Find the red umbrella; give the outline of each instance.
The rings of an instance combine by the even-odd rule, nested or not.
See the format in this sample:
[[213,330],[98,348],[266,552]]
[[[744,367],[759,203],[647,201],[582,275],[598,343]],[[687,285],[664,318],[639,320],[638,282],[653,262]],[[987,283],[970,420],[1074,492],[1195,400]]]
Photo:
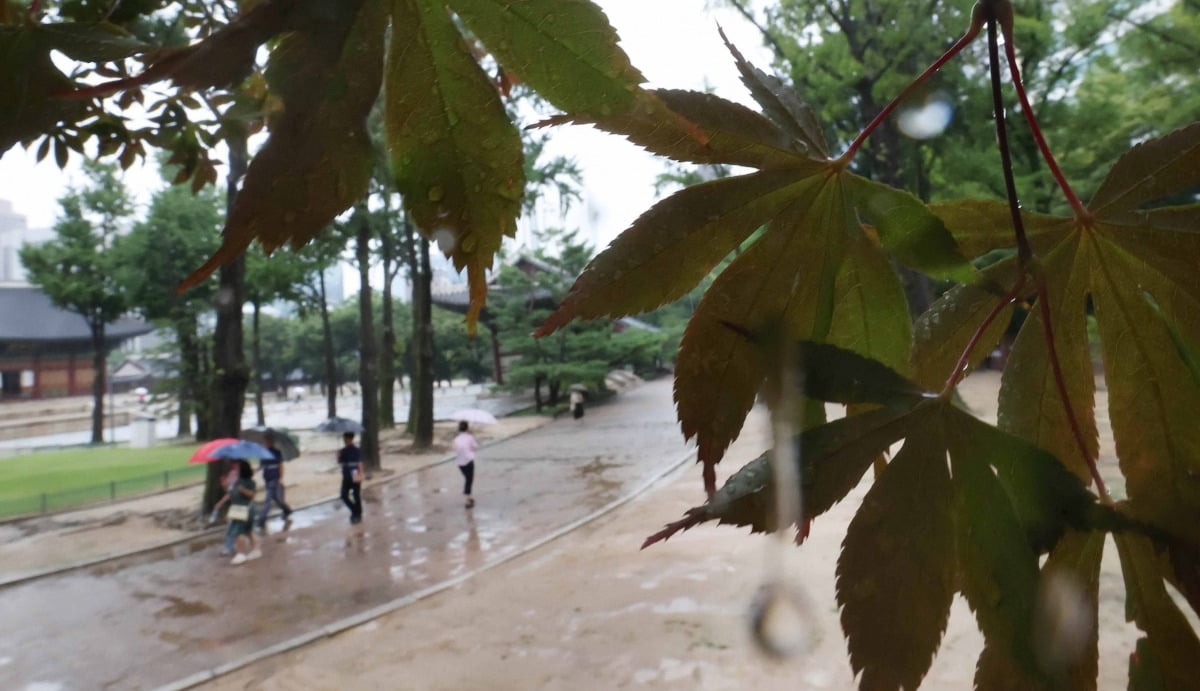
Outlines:
[[212,453],[221,447],[241,441],[235,438],[221,438],[207,442],[197,449],[191,456],[189,460],[189,464],[202,464],[210,462],[218,459],[212,458]]

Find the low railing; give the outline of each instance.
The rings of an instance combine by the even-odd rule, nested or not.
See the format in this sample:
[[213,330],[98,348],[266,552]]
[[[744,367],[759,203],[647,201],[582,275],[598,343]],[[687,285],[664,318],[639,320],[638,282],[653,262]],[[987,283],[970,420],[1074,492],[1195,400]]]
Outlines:
[[66,490],[47,492],[0,500],[0,519],[21,516],[30,516],[50,513],[97,504],[109,503],[135,495],[150,493],[196,483],[204,478],[207,465],[190,465],[180,469],[111,481],[107,483]]

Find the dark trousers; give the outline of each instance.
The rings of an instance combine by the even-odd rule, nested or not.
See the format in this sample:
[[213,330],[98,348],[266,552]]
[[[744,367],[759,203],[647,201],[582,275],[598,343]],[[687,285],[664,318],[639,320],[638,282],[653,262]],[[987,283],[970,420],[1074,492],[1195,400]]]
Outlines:
[[343,476],[340,495],[342,500],[351,511],[351,517],[356,519],[361,517],[362,513],[361,487],[361,483],[354,482],[349,478]]
[[268,513],[272,503],[273,502],[277,503],[282,510],[285,518],[293,512],[284,500],[284,489],[280,480],[272,480],[270,481],[265,481],[266,488],[265,497],[262,504],[262,510],[261,514],[258,518],[258,525],[263,526],[266,522]]
[[472,490],[474,471],[475,468],[473,460],[467,464],[459,466],[460,471],[464,477],[464,495],[470,495]]

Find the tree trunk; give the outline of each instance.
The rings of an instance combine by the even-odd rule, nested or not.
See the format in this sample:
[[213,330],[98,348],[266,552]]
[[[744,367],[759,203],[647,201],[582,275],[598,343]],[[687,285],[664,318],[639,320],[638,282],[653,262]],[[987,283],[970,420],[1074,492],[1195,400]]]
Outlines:
[[366,468],[377,471],[380,467],[379,443],[378,439],[379,423],[378,349],[374,331],[372,293],[369,280],[370,258],[371,223],[365,203],[360,203],[355,211],[358,223],[357,234],[357,259],[360,282],[359,298],[360,320],[360,353],[359,372],[363,430],[360,446],[363,461]]
[[196,433],[195,437],[197,441],[212,439],[212,414],[210,402],[206,389],[206,384],[211,376],[212,369],[211,350],[210,345],[206,339],[200,339],[197,331],[192,332],[198,355],[196,376],[191,393],[196,416]]
[[98,320],[89,320],[92,341],[93,355],[93,387],[92,435],[91,444],[103,444],[104,418],[104,397],[107,387],[107,371],[105,337],[105,324]]
[[180,351],[180,387],[178,403],[178,416],[177,437],[183,438],[192,435],[192,416],[196,405],[197,393],[201,387],[201,375],[200,350],[196,331],[197,327],[195,313],[189,313],[178,317],[175,321],[175,329]]
[[[245,259],[243,255],[219,269],[219,286],[216,303],[217,317],[213,345],[213,373],[210,397],[211,427],[208,431],[216,438],[239,436],[245,392],[249,380],[243,346],[243,319]],[[229,169],[226,192],[227,216],[232,208],[248,163],[248,156],[245,138],[231,137],[227,141],[229,148]],[[202,507],[203,514],[209,513],[222,494],[220,464],[209,463]]]
[[260,367],[260,323],[261,307],[258,301],[253,302],[252,329],[251,371],[253,372],[253,381],[256,411],[256,424],[261,427],[266,425],[262,385],[262,373]]
[[[391,249],[392,239],[389,237],[381,238],[383,271],[382,316],[381,350],[379,360],[380,405],[379,412],[381,428],[394,428],[395,422],[394,401],[396,373],[395,361],[396,353],[392,288],[393,284],[395,259]],[[381,235],[390,234],[391,229],[387,227],[381,229]]]
[[540,413],[543,407],[542,392],[541,394],[542,377],[541,375],[537,375],[534,382],[535,404],[536,412]]
[[428,240],[422,237],[417,244],[417,270],[412,274],[413,345],[412,382],[410,393],[409,431],[414,435],[413,447],[422,448],[432,445],[433,435],[433,333],[431,303],[431,271]]
[[322,321],[325,374],[325,391],[327,399],[327,417],[331,418],[337,415],[336,399],[338,380],[331,325],[328,309],[324,277],[324,273],[322,270],[319,274],[320,302],[320,312]]

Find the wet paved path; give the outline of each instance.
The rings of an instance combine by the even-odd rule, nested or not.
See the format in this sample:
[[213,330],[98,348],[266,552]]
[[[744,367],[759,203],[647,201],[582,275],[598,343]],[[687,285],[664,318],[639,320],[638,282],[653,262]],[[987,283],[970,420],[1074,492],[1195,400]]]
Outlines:
[[366,506],[363,524],[351,527],[341,503],[322,505],[296,513],[290,530],[267,535],[263,558],[236,568],[216,556],[217,538],[201,539],[0,590],[0,689],[44,688],[49,689],[150,688],[192,675],[464,574],[504,558],[644,485],[686,452],[674,420],[669,380],[659,380],[625,393],[609,405],[589,409],[581,423],[565,418],[481,450],[475,484],[476,508],[463,509],[460,474],[451,462],[427,468],[363,492]]

